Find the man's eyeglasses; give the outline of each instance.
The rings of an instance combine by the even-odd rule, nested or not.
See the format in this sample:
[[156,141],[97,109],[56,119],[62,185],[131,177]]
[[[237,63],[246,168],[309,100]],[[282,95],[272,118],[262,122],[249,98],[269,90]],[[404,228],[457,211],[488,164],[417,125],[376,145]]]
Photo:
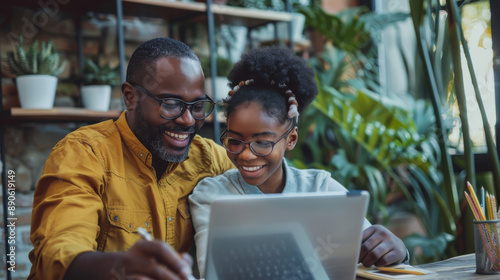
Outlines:
[[225,136],[227,133],[227,129],[223,132],[220,138],[220,143],[221,141],[223,147],[230,153],[235,154],[241,154],[245,149],[247,143],[252,153],[258,156],[267,156],[272,153],[274,146],[291,132],[296,125],[292,125],[291,128],[275,141],[257,140],[258,141],[245,142],[241,140]]
[[160,99],[143,87],[139,85],[129,81],[130,84],[143,93],[156,100],[160,104],[159,108],[159,112],[162,117],[168,120],[176,119],[184,114],[185,110],[189,107],[190,112],[194,119],[198,120],[202,120],[206,118],[210,115],[214,108],[215,102],[207,96],[206,99],[199,100],[192,102],[187,102],[181,99],[175,98],[166,98]]

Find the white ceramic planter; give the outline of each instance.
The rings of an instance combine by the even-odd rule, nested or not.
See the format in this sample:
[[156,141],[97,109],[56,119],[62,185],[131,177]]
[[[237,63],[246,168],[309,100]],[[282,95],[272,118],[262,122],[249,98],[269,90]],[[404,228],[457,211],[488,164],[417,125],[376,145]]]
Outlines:
[[49,75],[23,75],[16,78],[16,82],[20,101],[21,107],[27,109],[53,109],[57,85],[57,77]]
[[84,107],[91,110],[102,111],[108,111],[109,109],[111,93],[111,85],[88,85],[81,87],[81,94],[82,102]]
[[215,81],[216,89],[216,95],[212,94],[212,79],[210,78],[206,78],[205,81],[205,89],[208,95],[214,99],[217,102],[223,99],[227,96],[230,89],[227,85],[228,81],[226,77],[216,77]]

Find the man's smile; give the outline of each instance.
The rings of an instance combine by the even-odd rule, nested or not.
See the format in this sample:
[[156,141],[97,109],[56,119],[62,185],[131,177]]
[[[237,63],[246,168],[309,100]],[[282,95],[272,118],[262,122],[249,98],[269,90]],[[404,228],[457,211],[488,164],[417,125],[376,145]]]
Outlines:
[[184,140],[189,137],[190,134],[189,133],[185,134],[181,134],[167,131],[165,131],[165,135],[166,134],[169,136],[181,141]]

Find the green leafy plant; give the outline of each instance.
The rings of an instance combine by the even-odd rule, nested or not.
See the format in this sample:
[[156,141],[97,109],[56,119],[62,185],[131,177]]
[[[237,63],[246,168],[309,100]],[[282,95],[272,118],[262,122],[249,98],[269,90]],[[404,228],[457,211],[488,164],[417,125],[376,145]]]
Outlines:
[[[448,136],[451,126],[448,115],[450,105],[457,101],[463,123],[468,121],[463,88],[463,74],[461,70],[460,45],[464,49],[483,121],[496,189],[490,186],[489,193],[498,193],[500,176],[498,158],[486,118],[461,24],[459,9],[455,1],[446,1],[447,17],[443,17],[441,2],[435,0],[409,0],[417,42],[417,59],[414,65],[410,64],[402,47],[400,54],[407,68],[411,95],[401,97],[403,107],[386,98],[378,83],[377,57],[375,27],[382,28],[393,21],[385,14],[381,19],[360,9],[347,11],[332,16],[316,7],[303,8],[308,23],[325,36],[327,43],[323,54],[310,62],[316,69],[320,91],[317,99],[302,116],[302,127],[310,128],[300,132],[298,145],[303,149],[294,149],[291,159],[296,166],[322,168],[330,171],[333,177],[349,188],[368,189],[372,196],[369,212],[373,216],[389,217],[393,213],[401,211],[411,212],[418,217],[424,227],[425,235],[415,233],[407,236],[404,240],[412,255],[412,263],[422,263],[455,256],[460,249],[456,241],[462,238],[457,227],[463,218],[460,207],[463,197],[458,195],[466,180],[474,182],[475,176],[473,155],[467,126],[462,127],[465,147],[464,170],[458,177],[454,172],[449,149]],[[409,17],[399,14],[400,20]],[[415,257],[416,249],[422,252]]]
[[[217,76],[222,77],[227,77],[232,68],[233,64],[231,60],[227,58],[218,56],[216,58],[216,66]],[[210,78],[211,76],[211,70],[210,59],[209,57],[205,57],[201,59],[201,64],[204,74],[206,78]]]
[[41,43],[40,48],[38,40],[33,41],[26,52],[24,49],[23,44],[23,38],[20,34],[18,42],[15,47],[15,51],[11,51],[7,52],[7,62],[10,69],[14,74],[18,75],[43,74],[57,76],[63,71],[67,61],[60,62],[60,56],[51,40]]
[[411,213],[420,219],[427,235],[411,235],[404,240],[413,256],[417,244],[425,244],[429,250],[422,250],[423,258],[412,258],[415,263],[441,259],[456,235],[455,213],[449,208],[456,206],[456,200],[449,201],[447,188],[443,184],[441,141],[440,134],[436,126],[436,120],[430,102],[416,99],[409,95],[403,95],[397,100],[385,97],[379,82],[376,34],[391,24],[408,18],[407,14],[394,14],[375,15],[362,8],[348,9],[332,16],[316,6],[301,8],[306,17],[306,23],[326,38],[325,52],[310,61],[316,71],[320,90],[317,98],[302,116],[302,126],[310,129],[300,131],[298,147],[291,156],[293,164],[300,167],[311,167],[329,170],[334,178],[349,189],[367,189],[371,194],[369,218],[376,223],[381,216],[387,223],[392,213],[402,211]]
[[[450,106],[455,103],[460,115],[464,149],[463,155],[453,162],[463,169],[456,180],[454,170],[448,148],[450,144],[446,137],[442,137],[440,143],[443,162],[442,166],[446,199],[445,203],[449,206],[451,218],[462,225],[464,229],[471,228],[472,217],[464,219],[468,212],[460,212],[460,201],[465,200],[462,194],[467,180],[475,187],[476,176],[473,147],[471,141],[468,122],[468,111],[464,85],[464,74],[462,70],[461,53],[462,49],[468,64],[469,71],[483,124],[488,153],[489,162],[493,179],[493,185],[486,184],[485,187],[488,192],[498,195],[500,194],[500,165],[496,148],[479,89],[468,46],[463,33],[460,11],[456,1],[447,0],[444,6],[446,13],[443,15],[441,2],[436,0],[410,0],[411,15],[415,31],[421,71],[414,71],[424,76],[416,78],[422,81],[417,89],[419,92],[430,93],[429,98],[432,102],[439,134],[446,135],[446,127],[442,126],[441,113],[443,107]],[[472,232],[465,230],[463,234],[456,239],[463,244],[457,243],[449,251],[467,244],[464,240],[472,240]]]
[[119,85],[119,65],[112,67],[108,61],[103,65],[101,56],[99,56],[96,61],[89,59],[84,59],[83,83],[89,85],[109,85],[114,86]]

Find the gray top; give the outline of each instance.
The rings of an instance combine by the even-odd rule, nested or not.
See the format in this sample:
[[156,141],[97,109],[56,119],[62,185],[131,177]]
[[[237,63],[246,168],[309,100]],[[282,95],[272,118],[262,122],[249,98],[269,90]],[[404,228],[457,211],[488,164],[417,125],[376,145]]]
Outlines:
[[[207,177],[200,181],[192,193],[189,197],[190,209],[195,232],[195,239],[197,250],[197,259],[201,277],[204,277],[210,211],[210,207],[211,202],[221,195],[263,194],[257,186],[250,185],[245,182],[237,169],[231,169],[222,174],[215,177]],[[331,174],[327,171],[315,169],[299,169],[288,166],[285,159],[283,164],[286,176],[286,182],[283,193],[327,192],[336,191],[348,192],[340,183],[331,178]],[[363,229],[368,228],[371,224],[365,219]]]

